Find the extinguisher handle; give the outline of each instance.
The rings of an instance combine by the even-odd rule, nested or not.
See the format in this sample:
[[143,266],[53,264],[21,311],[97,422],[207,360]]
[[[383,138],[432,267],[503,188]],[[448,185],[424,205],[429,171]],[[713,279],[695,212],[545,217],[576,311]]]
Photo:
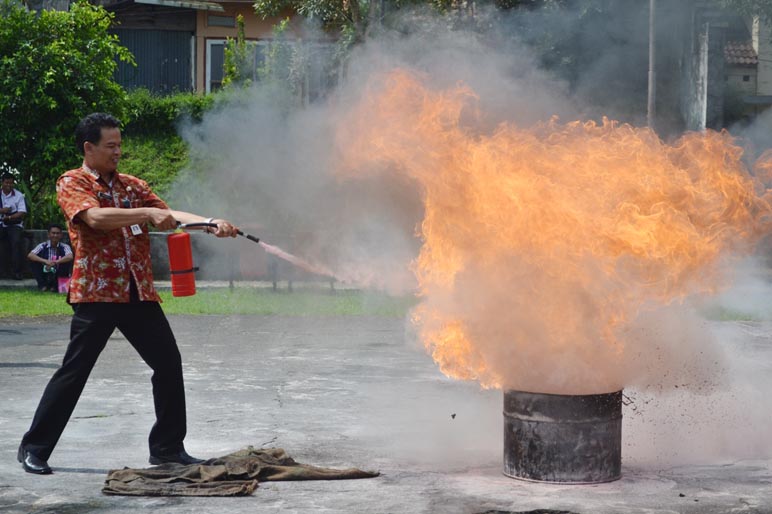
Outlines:
[[[216,228],[219,226],[214,223],[200,222],[183,224],[178,222],[178,228],[188,228],[207,227]],[[250,240],[256,243],[260,243],[260,238],[249,234],[247,234],[238,229],[237,234]]]
[[206,227],[217,228],[218,225],[215,223],[202,222],[192,223],[183,224],[178,222],[177,225],[178,228],[189,228]]

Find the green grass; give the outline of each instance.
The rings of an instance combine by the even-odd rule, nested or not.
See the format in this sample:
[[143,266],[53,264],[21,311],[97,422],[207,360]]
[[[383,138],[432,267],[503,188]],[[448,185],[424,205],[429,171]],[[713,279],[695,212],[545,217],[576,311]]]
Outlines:
[[701,315],[707,319],[714,321],[745,321],[749,322],[764,321],[769,321],[772,317],[768,314],[743,312],[720,306],[710,306],[712,307],[702,309],[699,311]]
[[[403,317],[416,302],[414,296],[394,297],[382,294],[357,291],[299,291],[291,292],[237,287],[231,290],[226,288],[219,289],[199,290],[195,296],[174,298],[169,291],[160,291],[164,310],[168,314],[238,314],[304,316],[370,316]],[[0,318],[15,316],[29,317],[72,314],[72,310],[66,303],[63,295],[27,290],[0,290]]]
[[27,316],[32,317],[37,316],[50,315],[71,314],[72,310],[65,302],[64,295],[45,293],[29,290],[0,290],[0,318],[12,316]]
[[[242,288],[237,287],[233,289],[224,288],[199,290],[195,296],[174,298],[168,290],[160,290],[164,311],[168,314],[221,315],[235,314],[246,315],[328,316],[368,316],[403,317],[417,303],[417,299],[411,296],[396,297],[378,293],[347,290],[339,291],[318,290],[274,291],[267,289]],[[73,310],[66,303],[63,295],[27,290],[0,289],[0,319],[15,316],[25,317],[71,315]],[[754,314],[737,311],[718,306],[700,309],[700,314],[707,319],[717,321],[766,321],[772,319],[772,315]]]

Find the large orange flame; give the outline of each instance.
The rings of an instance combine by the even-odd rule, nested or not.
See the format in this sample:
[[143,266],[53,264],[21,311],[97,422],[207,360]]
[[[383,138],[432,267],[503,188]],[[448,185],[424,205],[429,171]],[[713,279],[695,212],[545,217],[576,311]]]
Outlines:
[[342,124],[339,133],[340,170],[355,177],[375,169],[404,174],[421,187],[426,210],[419,234],[424,243],[414,267],[423,301],[413,314],[423,341],[445,375],[478,381],[484,386],[548,392],[602,392],[620,388],[624,379],[620,370],[625,348],[625,332],[642,309],[681,300],[690,295],[714,292],[722,283],[722,265],[735,256],[749,252],[766,227],[763,217],[771,211],[769,201],[741,161],[742,151],[726,132],[691,133],[668,145],[650,130],[609,121],[561,123],[554,120],[526,129],[507,123],[485,133],[473,91],[461,85],[449,90],[431,90],[419,74],[398,69],[373,81]]

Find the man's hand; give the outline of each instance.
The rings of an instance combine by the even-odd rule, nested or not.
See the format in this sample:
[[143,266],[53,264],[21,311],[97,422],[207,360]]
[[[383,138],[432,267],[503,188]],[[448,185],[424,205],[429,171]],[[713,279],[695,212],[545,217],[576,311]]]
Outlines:
[[201,227],[204,232],[213,234],[219,237],[237,237],[239,229],[229,221],[224,219],[205,218],[199,215],[182,211],[171,211],[175,219],[181,223],[186,225],[190,224],[192,225],[204,223],[209,223],[217,225],[216,228],[207,226]]
[[226,220],[216,219],[212,222],[217,224],[217,228],[214,233],[218,237],[237,237],[239,229]]
[[228,221],[220,219],[213,219],[212,223],[218,224],[216,229],[209,228],[205,231],[213,233],[216,237],[237,237],[239,229]]
[[177,221],[170,210],[151,208],[149,215],[151,223],[159,230],[163,231],[175,229],[177,226]]
[[0,208],[0,214],[6,214],[10,212],[11,210],[11,208],[9,207],[4,207]]

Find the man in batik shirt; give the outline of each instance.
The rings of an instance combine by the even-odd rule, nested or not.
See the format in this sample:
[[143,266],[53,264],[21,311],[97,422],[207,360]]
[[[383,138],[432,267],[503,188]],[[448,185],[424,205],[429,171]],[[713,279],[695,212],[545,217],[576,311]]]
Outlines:
[[62,366],[56,371],[45,389],[28,432],[24,435],[17,454],[26,472],[41,474],[52,473],[47,461],[67,423],[98,357],[115,328],[119,329],[153,371],[152,382],[156,419],[149,436],[150,464],[172,463],[191,464],[202,461],[187,454],[183,442],[186,432],[186,412],[181,357],[153,283],[150,250],[149,224],[162,231],[173,229],[180,223],[208,222],[217,224],[214,234],[219,237],[236,237],[238,229],[227,221],[171,210],[141,179],[116,172],[121,153],[121,134],[118,120],[108,114],[94,113],[81,120],[75,132],[76,145],[85,157],[81,167],[64,173],[57,181],[57,199],[68,221],[69,234],[75,254],[68,298],[74,310],[71,326],[71,339],[64,356]]

